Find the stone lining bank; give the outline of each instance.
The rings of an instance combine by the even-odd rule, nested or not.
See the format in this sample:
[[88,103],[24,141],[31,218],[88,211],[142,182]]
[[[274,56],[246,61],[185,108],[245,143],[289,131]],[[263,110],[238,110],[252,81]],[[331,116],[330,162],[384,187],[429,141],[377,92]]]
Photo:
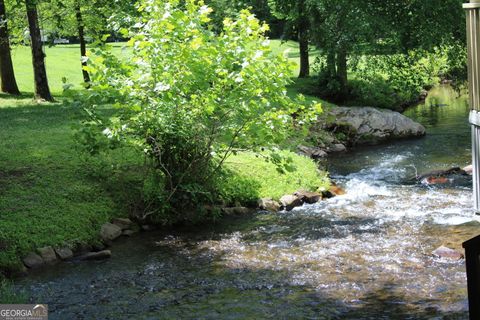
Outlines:
[[[28,270],[48,266],[63,261],[83,261],[100,260],[110,258],[112,254],[110,250],[107,249],[114,241],[123,236],[130,236],[140,231],[150,231],[156,229],[155,225],[142,224],[138,224],[127,218],[115,218],[108,222],[102,225],[99,232],[99,237],[101,243],[94,246],[82,246],[73,250],[68,247],[61,247],[55,248],[50,246],[39,248],[34,251],[27,254],[22,260],[24,267],[23,271],[25,274]],[[344,190],[334,185],[329,190],[321,193],[300,190],[290,195],[285,195],[278,201],[266,198],[258,200],[258,208],[236,207],[226,207],[220,209],[225,216],[238,216],[251,214],[258,210],[262,210],[272,212],[289,211],[304,204],[312,204],[331,197],[344,194]]]

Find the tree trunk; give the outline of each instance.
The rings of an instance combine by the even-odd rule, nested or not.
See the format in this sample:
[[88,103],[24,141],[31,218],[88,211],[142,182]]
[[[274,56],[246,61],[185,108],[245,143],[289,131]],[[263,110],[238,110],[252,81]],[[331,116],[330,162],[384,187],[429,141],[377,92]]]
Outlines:
[[327,70],[328,78],[333,79],[337,76],[336,65],[336,59],[335,52],[332,50],[327,53],[327,67],[326,65]]
[[45,65],[45,55],[43,51],[41,33],[39,25],[37,9],[35,3],[31,0],[27,0],[26,5],[27,15],[31,40],[32,60],[34,72],[35,94],[35,99],[39,99],[48,101],[52,101],[54,100],[50,92]]
[[347,65],[347,54],[346,50],[342,49],[341,48],[337,54],[337,77],[340,82],[340,93],[342,96],[342,98],[346,98],[348,94],[348,86]]
[[305,14],[305,5],[304,0],[301,0],[298,5],[299,14],[298,29],[298,35],[300,54],[300,67],[299,78],[303,78],[308,77],[310,73],[309,52],[309,42],[308,35],[309,23],[308,18]]
[[1,91],[7,93],[15,95],[19,95],[20,93],[16,82],[13,65],[11,57],[11,51],[9,38],[9,34],[7,25],[6,12],[4,0],[0,0],[0,69]]
[[82,61],[81,63],[84,82],[87,84],[90,83],[90,77],[88,72],[82,68],[88,65],[86,61],[84,61],[84,57],[86,57],[86,43],[85,38],[84,25],[80,4],[77,2],[75,5],[76,16],[78,32],[80,44],[80,53]]

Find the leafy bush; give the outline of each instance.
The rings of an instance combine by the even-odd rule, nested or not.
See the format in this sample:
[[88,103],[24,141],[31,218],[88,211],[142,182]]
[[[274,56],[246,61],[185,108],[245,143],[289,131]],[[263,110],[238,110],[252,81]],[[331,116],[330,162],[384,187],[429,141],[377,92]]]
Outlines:
[[[86,69],[92,74],[92,82],[85,98],[89,117],[80,133],[88,150],[92,153],[126,144],[142,150],[155,175],[145,182],[146,194],[158,199],[154,213],[162,217],[173,209],[178,216],[191,211],[199,204],[216,202],[215,179],[229,155],[237,149],[253,149],[261,147],[272,147],[294,136],[302,136],[307,133],[303,125],[314,119],[321,110],[319,104],[310,108],[288,97],[285,86],[289,83],[292,65],[283,57],[273,55],[264,36],[269,26],[260,23],[248,10],[241,11],[236,20],[224,19],[222,33],[213,32],[209,16],[211,10],[200,1],[150,0],[141,2],[139,9],[143,15],[131,30],[121,30],[130,40],[133,56],[127,61],[118,58],[107,50],[94,50]],[[100,117],[96,111],[96,105],[110,103],[118,107],[119,115],[106,119]]]
[[376,55],[363,56],[352,63],[352,68],[354,72],[354,79],[351,83],[351,100],[355,103],[393,109],[413,103],[417,101],[422,90],[430,88],[440,83],[441,79],[447,77],[449,73],[460,66],[454,66],[460,62],[451,55],[454,46],[442,46],[444,47],[435,48],[431,51],[419,50],[413,50],[403,54],[381,55]]
[[316,80],[317,88],[303,92],[320,96],[332,101],[352,105],[365,105],[384,108],[400,109],[417,101],[422,90],[430,88],[438,84],[444,79],[453,80],[457,82],[465,81],[467,76],[466,59],[466,50],[463,44],[459,43],[434,48],[429,51],[418,49],[403,53],[384,55],[376,55],[350,56],[349,63],[350,78],[348,86],[348,97],[344,97],[339,93],[340,89],[339,79],[333,78],[327,70],[325,57],[317,58],[316,66],[318,73]]

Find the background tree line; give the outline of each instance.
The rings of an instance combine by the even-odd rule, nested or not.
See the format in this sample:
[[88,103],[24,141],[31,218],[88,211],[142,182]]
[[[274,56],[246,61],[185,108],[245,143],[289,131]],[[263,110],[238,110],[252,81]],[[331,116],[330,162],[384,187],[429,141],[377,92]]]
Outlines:
[[[365,84],[383,81],[365,75],[387,72],[398,66],[412,65],[421,58],[437,52],[439,47],[447,56],[448,70],[440,69],[450,77],[465,78],[464,50],[465,44],[465,20],[461,0],[429,1],[413,0],[257,0],[206,0],[206,4],[213,8],[214,25],[221,29],[224,18],[236,16],[241,9],[250,7],[257,17],[270,25],[269,37],[299,41],[300,67],[299,78],[309,77],[314,64],[316,73],[312,92],[331,99],[342,101],[356,94],[367,96],[372,93],[364,90]],[[49,90],[42,39],[43,35],[76,39],[80,45],[80,57],[86,56],[88,42],[113,40],[105,34],[118,35],[123,28],[131,26],[136,15],[135,2],[120,0],[111,1],[103,0],[0,0],[0,70],[2,91],[11,94],[19,94],[10,53],[10,45],[31,44],[36,99],[53,100]],[[401,82],[415,81],[415,75],[411,74],[412,79],[390,79],[390,87],[401,86]],[[348,76],[358,70],[356,80],[362,78],[362,85],[350,85]],[[311,61],[312,47],[319,49],[320,54],[315,61]],[[88,71],[81,69],[86,83],[90,81]],[[377,70],[379,65],[383,65],[385,70]],[[87,63],[83,58],[82,65]]]

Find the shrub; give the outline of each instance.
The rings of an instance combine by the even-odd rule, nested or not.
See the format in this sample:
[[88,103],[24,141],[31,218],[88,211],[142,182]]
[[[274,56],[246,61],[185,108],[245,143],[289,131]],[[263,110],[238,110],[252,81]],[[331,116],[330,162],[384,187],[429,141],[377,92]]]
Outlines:
[[[153,176],[144,184],[150,198],[159,198],[154,211],[164,221],[165,211],[173,210],[177,216],[194,210],[198,204],[216,202],[215,179],[229,155],[239,149],[269,148],[295,136],[303,136],[307,131],[303,125],[314,119],[317,112],[321,111],[319,104],[311,108],[288,97],[285,87],[289,82],[292,65],[283,57],[273,55],[264,36],[269,27],[261,23],[247,10],[240,11],[237,20],[225,19],[221,33],[212,32],[209,15],[211,10],[200,1],[150,0],[141,2],[139,8],[143,18],[130,30],[120,30],[131,39],[128,44],[134,53],[129,61],[119,59],[107,50],[95,50],[91,56],[87,69],[92,75],[92,82],[85,98],[89,117],[81,131],[89,151],[94,152],[127,144],[142,150],[151,167]],[[110,103],[118,106],[118,116],[105,119],[96,114],[96,105]]]

